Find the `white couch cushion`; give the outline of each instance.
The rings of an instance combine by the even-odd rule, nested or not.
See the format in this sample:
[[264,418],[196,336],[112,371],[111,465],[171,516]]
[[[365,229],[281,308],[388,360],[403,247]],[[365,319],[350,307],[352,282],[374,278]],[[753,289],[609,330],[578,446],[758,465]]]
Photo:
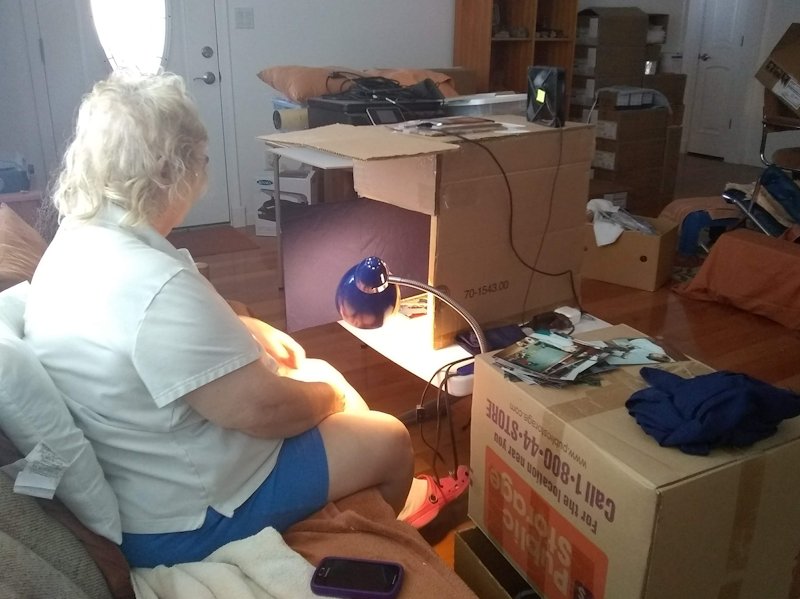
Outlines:
[[21,338],[28,283],[24,282],[0,293],[0,427],[23,455],[27,455],[39,442],[43,442],[68,465],[54,493],[87,528],[117,543],[121,542],[121,528],[117,499],[106,479],[89,442],[75,424],[60,393],[45,370],[32,351]]

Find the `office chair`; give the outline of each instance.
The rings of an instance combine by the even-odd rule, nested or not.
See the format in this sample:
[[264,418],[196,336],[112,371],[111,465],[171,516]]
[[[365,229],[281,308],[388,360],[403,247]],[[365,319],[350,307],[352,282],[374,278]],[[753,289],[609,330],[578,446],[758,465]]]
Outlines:
[[765,88],[764,96],[760,150],[760,159],[766,167],[756,182],[754,190],[750,196],[738,190],[726,189],[721,195],[726,201],[737,206],[748,221],[764,234],[774,237],[780,237],[789,228],[800,223],[800,188],[796,183],[800,178],[800,147],[778,147],[768,152],[767,145],[769,136],[793,131],[800,131],[800,118],[781,102],[773,92]]
[[764,89],[764,96],[762,126],[762,134],[760,146],[760,159],[767,167],[774,166],[790,172],[794,179],[800,178],[800,147],[779,147],[767,155],[767,142],[770,135],[783,133],[791,131],[800,131],[800,118],[784,105],[776,95],[768,89]]

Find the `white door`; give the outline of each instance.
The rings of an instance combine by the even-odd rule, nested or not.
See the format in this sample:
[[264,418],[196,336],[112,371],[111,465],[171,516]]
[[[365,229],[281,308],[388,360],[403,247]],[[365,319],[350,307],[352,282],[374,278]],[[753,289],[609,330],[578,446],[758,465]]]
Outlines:
[[[168,51],[166,69],[182,75],[196,101],[202,118],[209,132],[209,190],[184,221],[185,227],[231,221],[226,170],[220,80],[214,0],[166,0],[168,11]],[[75,113],[83,95],[89,91],[95,82],[107,76],[111,69],[94,30],[89,0],[37,0],[25,9],[34,28],[30,33],[39,38],[47,98],[46,109],[39,111],[40,119],[49,121],[46,130],[52,128],[54,150],[59,160],[73,129]],[[213,83],[207,74],[213,74]]]
[[702,2],[703,9],[701,41],[698,55],[687,147],[688,152],[723,158],[733,153],[735,117],[742,114],[746,77],[752,77],[752,73],[743,73],[741,66],[748,47],[755,43],[759,29],[754,28],[748,17],[750,0],[706,0]]
[[195,99],[202,119],[208,131],[209,141],[209,179],[208,190],[188,215],[182,226],[203,225],[230,221],[230,206],[226,171],[220,78],[215,9],[215,0],[168,0],[168,45],[165,69],[183,76],[190,92]]

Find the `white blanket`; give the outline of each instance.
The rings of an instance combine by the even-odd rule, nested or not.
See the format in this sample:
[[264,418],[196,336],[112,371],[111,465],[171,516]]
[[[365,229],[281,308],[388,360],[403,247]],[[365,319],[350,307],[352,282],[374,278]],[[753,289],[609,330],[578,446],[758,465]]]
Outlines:
[[225,545],[200,562],[178,564],[170,567],[160,566],[153,568],[134,568],[131,575],[136,597],[142,599],[307,599],[318,598],[309,589],[314,567],[286,544],[280,534],[274,528],[266,528],[254,536]]

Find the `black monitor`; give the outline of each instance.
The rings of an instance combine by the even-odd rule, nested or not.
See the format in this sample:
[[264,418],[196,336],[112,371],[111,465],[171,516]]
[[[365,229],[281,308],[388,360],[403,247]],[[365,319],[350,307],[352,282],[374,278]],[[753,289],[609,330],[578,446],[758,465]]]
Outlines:
[[528,71],[527,107],[526,112],[527,120],[552,127],[562,127],[565,121],[565,74],[563,68],[548,66],[529,66]]

